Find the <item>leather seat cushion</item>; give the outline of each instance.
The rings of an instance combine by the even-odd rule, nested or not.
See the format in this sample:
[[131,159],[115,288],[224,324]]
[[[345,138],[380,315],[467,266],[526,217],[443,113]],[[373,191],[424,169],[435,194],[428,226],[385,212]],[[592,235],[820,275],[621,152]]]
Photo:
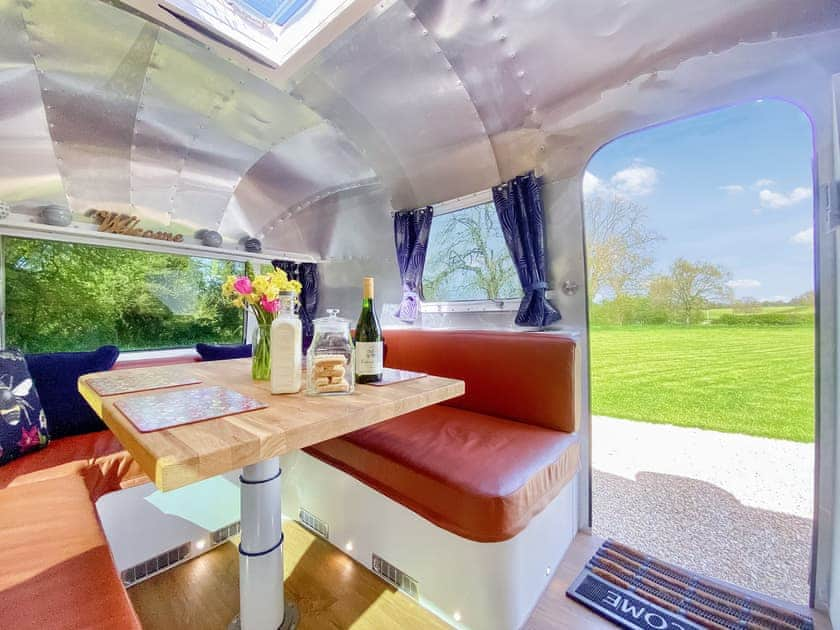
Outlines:
[[442,404],[571,433],[576,430],[576,343],[570,338],[551,333],[402,329],[387,329],[384,334],[389,349],[384,363],[389,367],[417,371],[465,381],[466,394]]
[[0,602],[4,603],[0,617],[0,626],[19,630],[52,628],[123,629],[140,629],[140,625],[114,566],[84,479],[78,475],[69,475],[0,490],[0,531],[3,535],[0,551]]
[[106,430],[53,440],[47,448],[14,461],[0,468],[0,488],[22,485],[74,474],[82,476],[89,490],[90,500],[96,500],[107,492],[144,483],[149,481],[136,462],[124,449],[111,431]]
[[579,469],[579,441],[575,435],[489,416],[443,405],[436,405],[309,447],[306,452],[340,469],[441,527],[462,537],[481,542],[495,542],[509,539],[525,528],[529,521],[553,500]]

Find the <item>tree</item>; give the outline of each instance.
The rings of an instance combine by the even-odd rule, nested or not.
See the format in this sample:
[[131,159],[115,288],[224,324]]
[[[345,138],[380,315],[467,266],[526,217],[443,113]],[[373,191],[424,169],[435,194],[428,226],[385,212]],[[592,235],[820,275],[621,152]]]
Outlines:
[[637,293],[643,291],[653,263],[651,252],[654,244],[663,237],[646,226],[647,217],[644,208],[630,199],[617,195],[608,198],[603,195],[589,195],[585,202],[585,215],[588,275],[590,295],[594,297],[606,288],[617,298],[628,293]]
[[756,298],[747,296],[733,302],[733,310],[737,313],[752,314],[761,312],[762,308],[761,302]]
[[793,305],[804,306],[808,306],[815,307],[815,292],[812,290],[804,293],[794,298],[789,303]]
[[236,342],[242,337],[242,312],[223,301],[220,287],[226,276],[242,270],[240,263],[105,247],[5,237],[3,241],[6,279],[6,343],[28,352],[42,352],[93,349],[100,345],[113,344],[124,350],[192,345],[199,341]]
[[649,289],[651,299],[656,303],[666,305],[680,321],[686,324],[692,323],[701,309],[710,303],[730,303],[732,299],[732,290],[726,285],[732,275],[720,266],[705,262],[691,262],[680,257],[672,264],[668,275],[656,277],[650,282]]
[[432,301],[443,299],[448,295],[469,296],[493,299],[517,296],[521,294],[515,269],[503,237],[494,208],[489,203],[441,217],[446,219],[441,232],[433,235],[436,240],[434,250],[430,252],[423,283],[424,298]]

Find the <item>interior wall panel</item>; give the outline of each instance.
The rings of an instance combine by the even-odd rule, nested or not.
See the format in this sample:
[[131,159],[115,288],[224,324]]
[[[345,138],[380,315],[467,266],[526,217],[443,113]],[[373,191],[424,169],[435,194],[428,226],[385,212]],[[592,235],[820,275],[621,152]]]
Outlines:
[[83,0],[40,0],[21,4],[33,58],[39,74],[41,91],[59,172],[62,177],[69,207],[76,213],[82,214],[94,207],[125,211],[129,209],[130,151],[132,132],[142,83],[156,36],[157,28],[108,6]]
[[61,176],[58,170],[41,94],[40,85],[25,26],[17,0],[0,0],[0,200],[15,204],[18,211],[44,203],[67,203]]
[[[395,208],[412,207],[458,197],[466,190],[476,191],[498,183],[499,173],[484,125],[462,80],[413,10],[402,2],[396,2],[386,9],[369,14],[323,52],[293,80],[295,93],[340,127],[363,148],[373,141],[373,165],[393,194],[392,204]],[[454,164],[469,165],[455,170]]]

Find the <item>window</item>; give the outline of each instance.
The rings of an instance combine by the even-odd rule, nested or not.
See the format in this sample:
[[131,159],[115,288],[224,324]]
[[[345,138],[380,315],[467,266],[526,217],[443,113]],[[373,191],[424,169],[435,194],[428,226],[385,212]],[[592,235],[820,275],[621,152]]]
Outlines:
[[494,204],[484,195],[484,201],[451,211],[446,207],[436,208],[430,235],[423,284],[424,300],[434,302],[520,298],[522,293],[514,265],[506,245]]
[[198,342],[237,343],[243,340],[244,318],[242,311],[226,304],[220,295],[220,287],[228,274],[243,273],[244,263],[50,241],[4,237],[2,243],[5,265],[6,345],[30,352],[76,351],[93,349],[104,344],[116,344],[122,351],[188,347]]
[[247,10],[254,13],[265,19],[276,24],[283,25],[290,21],[302,10],[307,9],[311,6],[309,0],[238,0],[238,4],[242,6]]

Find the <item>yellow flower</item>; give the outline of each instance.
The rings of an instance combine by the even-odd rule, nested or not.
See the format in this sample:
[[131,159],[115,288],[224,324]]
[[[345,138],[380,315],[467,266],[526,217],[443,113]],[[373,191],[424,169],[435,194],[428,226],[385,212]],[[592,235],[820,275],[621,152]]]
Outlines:
[[266,275],[260,275],[256,276],[252,283],[253,290],[256,294],[260,296],[266,293],[270,287],[270,280]]
[[295,280],[290,280],[285,272],[278,269],[269,274],[271,285],[278,292],[293,292],[297,294],[300,293],[301,287],[300,283]]
[[281,285],[288,281],[287,275],[282,269],[276,269],[269,274],[269,275],[273,284]]
[[222,293],[224,297],[229,297],[235,292],[233,287],[236,277],[230,274],[225,281],[222,286]]
[[245,306],[243,300],[243,296],[240,296],[235,298],[232,302],[234,306],[238,308],[242,308]]

